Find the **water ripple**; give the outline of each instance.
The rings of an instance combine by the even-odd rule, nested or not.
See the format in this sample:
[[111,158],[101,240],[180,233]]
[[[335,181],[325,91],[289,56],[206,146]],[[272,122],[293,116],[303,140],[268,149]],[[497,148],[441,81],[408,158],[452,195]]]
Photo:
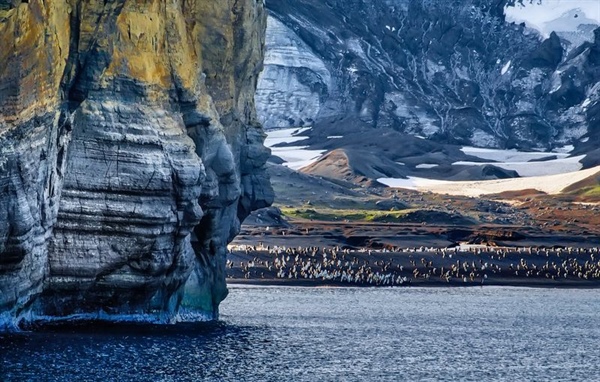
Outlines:
[[439,381],[600,380],[599,357],[596,347],[600,340],[600,297],[596,291],[510,288],[395,289],[339,288],[334,289],[284,288],[233,288],[222,308],[221,321],[212,323],[183,323],[169,326],[149,325],[117,325],[104,323],[50,326],[39,332],[13,334],[0,337],[0,381],[192,381],[204,380],[225,381],[331,381],[400,380]]

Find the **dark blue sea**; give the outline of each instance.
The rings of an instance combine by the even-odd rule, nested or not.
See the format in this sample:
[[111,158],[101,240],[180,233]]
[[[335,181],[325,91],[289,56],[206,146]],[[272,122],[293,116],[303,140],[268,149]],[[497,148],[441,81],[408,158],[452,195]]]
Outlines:
[[596,290],[537,289],[496,287],[371,289],[367,288],[232,287],[228,299],[222,304],[220,321],[215,323],[184,323],[170,326],[83,324],[47,328],[43,331],[0,336],[0,381],[333,381],[600,381],[600,293]]

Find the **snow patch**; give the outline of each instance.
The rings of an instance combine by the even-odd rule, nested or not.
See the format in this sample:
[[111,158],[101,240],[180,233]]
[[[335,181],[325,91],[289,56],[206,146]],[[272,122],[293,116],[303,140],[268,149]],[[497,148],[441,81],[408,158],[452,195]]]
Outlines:
[[291,143],[303,140],[307,138],[306,136],[302,136],[301,134],[312,129],[309,127],[304,128],[291,128],[276,130],[271,130],[267,131],[267,136],[264,145],[270,148],[278,144]]
[[562,83],[558,83],[557,85],[552,88],[549,92],[549,94],[552,94],[556,92],[561,89],[562,85]]
[[339,139],[343,138],[343,136],[327,136],[327,139]]
[[479,162],[459,161],[452,164],[453,165],[493,165],[508,170],[516,171],[521,177],[531,177],[553,175],[574,172],[582,169],[583,165],[579,161],[585,157],[583,154],[582,156],[538,162],[505,162],[501,163],[495,162],[487,162],[483,163]]
[[389,187],[396,188],[402,188],[418,190],[419,189],[426,188],[437,185],[444,185],[450,183],[454,183],[449,181],[437,180],[410,176],[406,179],[396,178],[381,178],[377,179],[378,182],[383,184]]
[[267,131],[267,137],[265,140],[265,146],[271,149],[272,155],[278,156],[285,162],[283,165],[295,170],[298,170],[315,162],[319,159],[326,150],[311,150],[306,146],[273,147],[278,144],[291,143],[307,139],[302,134],[311,129],[309,126],[308,128],[293,128]]
[[[569,157],[569,153],[574,150],[574,145],[567,145],[556,149],[552,152],[523,152],[515,150],[503,150],[472,147],[462,147],[461,149],[465,154],[477,157],[481,159],[488,160],[486,162],[460,161],[452,163],[452,165],[493,165],[508,170],[517,171],[521,177],[527,177],[551,175],[571,172],[580,170],[583,166],[580,161],[584,156]],[[539,161],[550,156],[556,156],[557,159],[543,161]]]
[[562,154],[571,153],[575,149],[574,145],[565,145],[565,146],[558,148],[557,148],[552,152],[559,153],[564,153]]
[[437,164],[418,164],[420,165],[416,165],[415,168],[420,169],[429,169],[434,168],[440,166]]
[[523,152],[512,149],[512,150],[491,149],[466,146],[461,148],[461,151],[467,155],[474,156],[486,160],[501,162],[527,162],[533,160],[545,158],[552,155],[555,155],[559,158],[564,158],[568,157],[568,153],[560,152],[555,153],[549,152]]
[[368,61],[368,59],[360,43],[360,40],[354,38],[346,41],[346,45],[348,49],[349,50],[356,54],[364,61]]
[[410,177],[406,179],[383,178],[377,179],[377,181],[390,187],[415,189],[421,191],[429,191],[440,194],[471,196],[476,197],[482,195],[486,195],[509,191],[516,191],[528,189],[535,189],[550,194],[557,194],[571,185],[600,172],[600,166],[589,169],[563,174],[536,177],[507,179],[484,181],[472,181],[462,182],[444,181]]
[[480,147],[494,147],[498,145],[498,138],[482,130],[477,130],[473,132],[471,140],[472,143]]
[[581,26],[593,24],[594,25],[600,25],[600,2],[597,0],[545,0],[541,1],[524,1],[523,4],[517,4],[514,6],[507,6],[505,9],[506,21],[518,23],[524,22],[527,27],[537,30],[544,38],[548,38],[553,31],[558,33],[561,32],[572,33],[581,31]]
[[501,75],[503,75],[507,73],[511,66],[512,62],[510,59],[503,67],[501,70]]

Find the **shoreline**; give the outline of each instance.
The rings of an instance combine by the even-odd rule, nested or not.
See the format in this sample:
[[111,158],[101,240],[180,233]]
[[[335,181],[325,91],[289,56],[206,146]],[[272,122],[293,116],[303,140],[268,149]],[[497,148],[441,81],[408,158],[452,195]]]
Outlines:
[[326,282],[319,280],[295,280],[273,279],[244,279],[226,278],[227,286],[241,287],[280,287],[303,288],[395,288],[399,289],[406,288],[425,288],[429,289],[446,288],[475,288],[504,287],[544,289],[571,289],[575,290],[582,289],[600,289],[600,281],[584,281],[550,282],[518,280],[488,280],[484,284],[455,282],[438,282],[416,281],[409,284],[399,285],[364,285],[335,282]]

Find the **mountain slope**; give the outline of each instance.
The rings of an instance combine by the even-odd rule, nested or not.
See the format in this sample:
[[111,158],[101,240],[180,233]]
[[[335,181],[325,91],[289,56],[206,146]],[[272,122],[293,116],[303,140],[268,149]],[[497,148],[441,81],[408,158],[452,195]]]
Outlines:
[[532,149],[548,149],[566,144],[584,145],[597,143],[600,135],[600,28],[577,48],[561,34],[551,33],[545,38],[524,25],[507,22],[504,13],[507,1],[477,0],[444,2],[387,0],[365,1],[267,0],[269,12],[265,69],[260,79],[256,98],[259,117],[267,128],[312,125],[311,135],[324,141],[328,135],[343,135],[366,126],[422,136],[444,143],[464,144],[488,147]]

